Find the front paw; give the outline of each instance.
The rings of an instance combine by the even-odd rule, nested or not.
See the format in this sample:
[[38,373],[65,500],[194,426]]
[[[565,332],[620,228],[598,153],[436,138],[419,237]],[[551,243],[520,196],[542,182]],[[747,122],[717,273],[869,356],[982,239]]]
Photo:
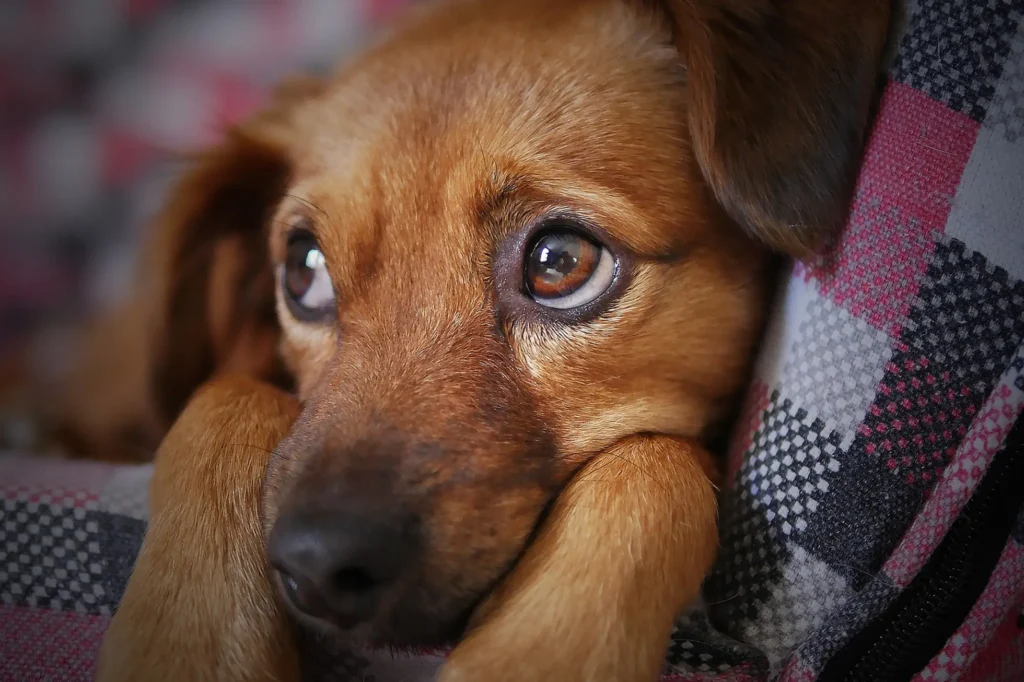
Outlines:
[[441,682],[656,682],[663,668],[666,648],[675,617],[696,597],[716,548],[716,501],[710,477],[714,469],[709,456],[694,443],[677,438],[637,436],[623,441],[585,465],[560,496],[518,565],[475,614],[475,626],[454,650],[440,677]]
[[156,457],[150,493],[151,516],[141,549],[121,603],[102,644],[96,678],[101,682],[174,682],[178,680],[254,682],[299,680],[298,663],[289,626],[276,602],[267,571],[259,513],[260,490],[268,456],[286,432],[298,409],[292,398],[249,379],[216,379],[196,394],[165,438]]

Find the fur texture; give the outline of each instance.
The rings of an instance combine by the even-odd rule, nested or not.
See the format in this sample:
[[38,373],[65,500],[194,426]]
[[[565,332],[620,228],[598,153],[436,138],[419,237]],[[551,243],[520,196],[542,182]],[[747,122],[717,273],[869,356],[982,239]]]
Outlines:
[[[268,529],[282,516],[310,509],[412,515],[423,543],[371,619],[346,634],[373,642],[432,643],[465,634],[444,671],[445,680],[651,680],[657,676],[673,617],[695,596],[715,553],[714,464],[701,445],[727,414],[746,375],[771,294],[772,252],[802,253],[843,220],[889,23],[887,2],[730,2],[726,0],[652,3],[605,0],[496,2],[463,0],[419,9],[364,56],[326,81],[298,81],[282,88],[266,111],[237,128],[179,184],[159,222],[143,319],[150,409],[168,423],[205,381],[161,447],[153,489],[153,525],[104,651],[101,678],[292,679],[295,658],[263,559],[255,486],[265,466],[262,515]],[[602,306],[556,315],[525,298],[522,283],[524,249],[543,226],[568,220],[585,227],[618,258],[618,273]],[[301,229],[315,236],[334,286],[335,304],[329,317],[313,323],[293,315],[277,278],[292,234]],[[268,384],[291,385],[300,405],[288,402]],[[264,383],[218,378],[237,371]]]

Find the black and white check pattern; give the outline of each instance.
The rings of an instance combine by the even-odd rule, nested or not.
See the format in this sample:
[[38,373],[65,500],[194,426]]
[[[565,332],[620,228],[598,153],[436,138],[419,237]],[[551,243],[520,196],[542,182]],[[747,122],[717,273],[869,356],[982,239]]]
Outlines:
[[4,502],[4,510],[0,535],[0,599],[4,604],[65,610],[108,615],[116,604],[105,587],[105,571],[108,558],[103,554],[102,538],[97,520],[89,519],[87,510],[8,500]]
[[845,444],[853,439],[855,428],[862,420],[891,357],[890,340],[883,331],[876,329],[826,298],[815,298],[807,307],[806,318],[801,325],[788,361],[782,372],[782,383],[796,403],[815,407],[826,424],[840,434]]
[[740,487],[739,500],[742,506],[763,513],[769,527],[787,537],[805,529],[804,513],[816,511],[821,498],[829,489],[829,482],[840,469],[839,451],[840,439],[820,418],[811,416],[804,408],[795,408],[790,400],[782,399],[777,391],[763,417],[763,427],[754,435],[753,456],[746,459],[737,476],[737,482]]
[[[1002,75],[996,85],[993,97],[985,118],[985,125],[992,128],[1008,142],[1017,142],[1024,133],[1024,18],[1017,16],[1017,34],[1010,42],[1010,54],[1004,66]],[[1020,8],[1018,15],[1024,13],[1024,8]]]
[[689,612],[680,618],[673,629],[666,659],[666,671],[681,673],[725,673],[743,666],[748,673],[767,674],[768,662],[763,653],[752,647],[742,644],[718,631],[709,624],[705,610],[702,605],[697,605]]
[[715,625],[732,634],[743,630],[743,625],[763,616],[762,610],[773,603],[776,587],[784,581],[786,565],[794,558],[790,541],[803,535],[840,469],[840,435],[826,427],[824,421],[793,405],[776,391],[771,398],[734,484],[735,494],[724,499],[721,515],[722,539],[719,559],[706,587],[706,597],[711,604]]
[[894,78],[979,121],[984,118],[1011,46],[1011,38],[1021,18],[1020,0],[918,0],[913,7],[909,30],[905,33],[893,71]]

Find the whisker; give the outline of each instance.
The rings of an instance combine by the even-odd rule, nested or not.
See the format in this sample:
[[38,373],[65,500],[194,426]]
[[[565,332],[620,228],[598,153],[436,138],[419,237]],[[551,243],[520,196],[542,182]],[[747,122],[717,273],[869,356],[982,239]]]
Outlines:
[[709,602],[705,602],[705,606],[712,606],[721,604],[729,602],[742,596],[740,592],[736,592],[734,595],[718,600]]
[[272,455],[274,454],[274,450],[269,449],[253,444],[247,443],[243,443],[229,442],[227,445],[235,447],[251,448]]
[[326,210],[309,200],[305,198],[289,192],[285,192],[284,195],[293,199],[320,213],[325,219],[329,220],[330,217]]
[[654,483],[667,493],[671,494],[671,492],[665,484],[639,464],[624,457],[607,451],[603,456],[610,456],[631,465],[650,479]]

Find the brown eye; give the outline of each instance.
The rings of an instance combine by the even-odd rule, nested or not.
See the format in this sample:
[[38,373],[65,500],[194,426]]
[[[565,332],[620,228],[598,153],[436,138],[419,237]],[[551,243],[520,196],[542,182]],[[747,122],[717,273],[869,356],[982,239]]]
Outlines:
[[614,277],[615,266],[614,259],[608,249],[574,230],[561,229],[542,233],[530,247],[525,266],[525,283],[529,294],[538,303],[551,308],[568,309],[585,305],[600,296],[610,285]]
[[335,299],[332,282],[328,274],[324,257],[315,239],[309,232],[297,231],[289,238],[281,280],[283,289],[290,308],[299,318],[308,320],[322,317],[332,311]]

